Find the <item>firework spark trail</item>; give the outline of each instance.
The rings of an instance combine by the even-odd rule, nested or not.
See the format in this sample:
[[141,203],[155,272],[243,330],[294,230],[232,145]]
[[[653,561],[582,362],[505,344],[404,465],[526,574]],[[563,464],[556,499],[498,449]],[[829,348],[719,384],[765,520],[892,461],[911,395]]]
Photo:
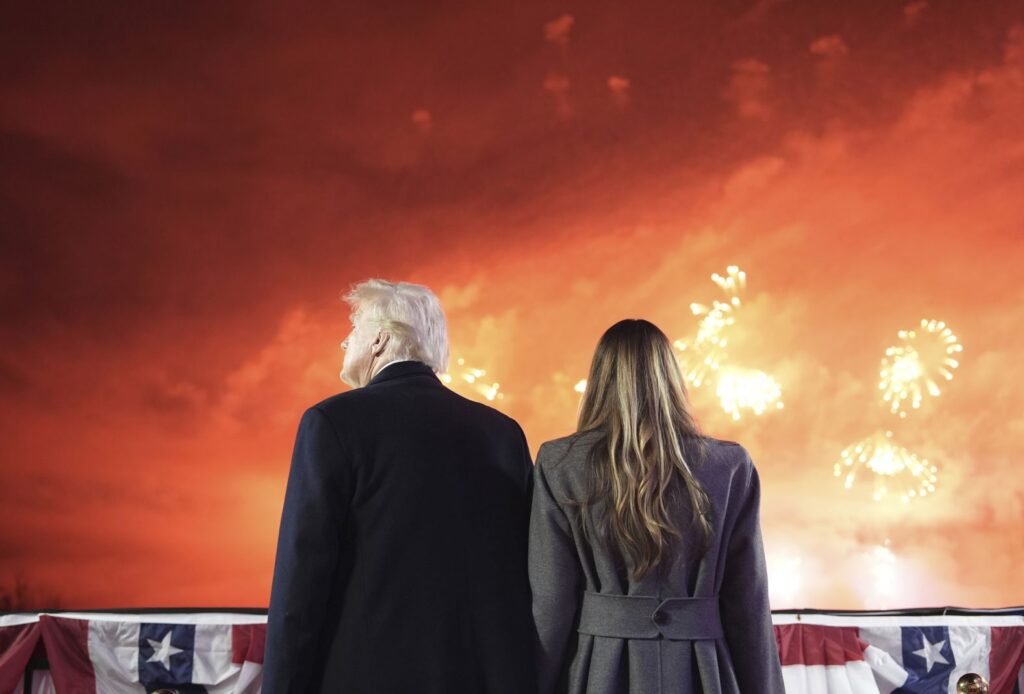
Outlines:
[[728,267],[726,277],[713,272],[711,278],[726,295],[728,301],[714,300],[711,306],[696,303],[692,303],[690,307],[694,315],[701,317],[696,336],[691,340],[677,340],[674,344],[681,354],[680,359],[684,378],[695,387],[700,387],[711,372],[717,371],[727,355],[726,349],[728,342],[727,331],[735,322],[735,314],[742,305],[740,295],[746,286],[746,273],[734,265]]
[[762,415],[770,406],[780,410],[784,407],[781,397],[781,389],[778,383],[767,373],[757,370],[726,367],[719,372],[717,392],[723,410],[735,420],[740,420],[742,410],[751,410],[756,415]]
[[488,401],[500,400],[504,398],[504,393],[500,392],[500,384],[496,382],[489,383],[482,379],[486,374],[486,370],[468,366],[463,358],[459,358],[455,361],[457,366],[453,374],[451,370],[440,375],[440,379],[447,385],[452,386],[464,383],[469,384],[471,391],[484,396]]
[[906,418],[908,411],[905,405],[908,401],[912,409],[919,409],[925,393],[935,398],[941,394],[937,381],[941,379],[948,381],[953,380],[954,370],[960,365],[955,356],[962,351],[962,346],[947,325],[941,321],[922,319],[919,330],[899,330],[900,344],[888,348],[881,362],[879,388],[883,393],[884,402],[890,403],[890,412]]
[[903,503],[934,493],[938,479],[936,466],[892,441],[892,431],[880,431],[842,450],[840,462],[834,463],[834,476],[843,478],[843,484],[847,490],[851,489],[861,472],[871,476],[873,484],[872,498],[879,502],[890,492],[898,494]]
[[[742,305],[741,294],[746,290],[746,273],[735,265],[729,265],[724,276],[713,272],[710,278],[725,296],[725,300],[714,300],[711,305],[692,303],[690,307],[693,315],[701,317],[694,338],[687,340],[677,340],[673,343],[678,352],[677,358],[685,381],[698,389],[713,375],[717,376],[717,393],[723,410],[735,420],[740,420],[743,409],[751,411],[756,415],[761,415],[769,409],[782,409],[781,388],[772,376],[759,370],[727,366],[722,368],[728,357],[729,332],[736,322],[736,316]],[[575,392],[585,393],[586,383],[584,379],[576,384]]]

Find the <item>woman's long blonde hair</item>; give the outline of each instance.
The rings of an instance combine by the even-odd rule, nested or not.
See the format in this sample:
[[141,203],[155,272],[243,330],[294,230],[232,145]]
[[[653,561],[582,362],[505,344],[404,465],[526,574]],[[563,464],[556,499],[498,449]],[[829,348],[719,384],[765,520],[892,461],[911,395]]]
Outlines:
[[577,432],[601,432],[589,452],[590,497],[577,504],[582,507],[594,505],[595,514],[581,513],[581,526],[589,542],[600,541],[633,561],[633,580],[643,577],[663,561],[672,536],[682,536],[667,503],[681,480],[687,492],[702,554],[709,545],[712,532],[709,497],[692,472],[684,448],[703,458],[706,443],[688,409],[685,385],[670,341],[658,327],[643,319],[625,319],[611,326],[602,336],[596,348],[578,416]]

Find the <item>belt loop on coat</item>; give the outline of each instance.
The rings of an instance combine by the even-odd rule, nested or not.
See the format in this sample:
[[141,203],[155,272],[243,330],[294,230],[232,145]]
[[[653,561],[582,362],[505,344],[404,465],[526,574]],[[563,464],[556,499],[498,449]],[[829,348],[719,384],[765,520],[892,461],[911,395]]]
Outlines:
[[665,598],[606,594],[586,591],[583,598],[578,632],[598,636],[641,639],[702,640],[724,638],[719,608],[718,597],[675,597]]

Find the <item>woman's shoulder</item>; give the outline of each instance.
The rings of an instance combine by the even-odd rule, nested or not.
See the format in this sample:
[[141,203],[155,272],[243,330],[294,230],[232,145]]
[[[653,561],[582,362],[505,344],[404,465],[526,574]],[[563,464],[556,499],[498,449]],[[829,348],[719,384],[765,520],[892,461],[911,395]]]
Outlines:
[[549,486],[556,498],[568,498],[574,496],[584,483],[587,467],[586,462],[589,452],[600,437],[600,433],[595,431],[573,432],[566,436],[548,440],[541,444],[535,463],[535,474]]
[[700,437],[706,442],[705,448],[708,453],[708,457],[714,459],[716,464],[721,465],[747,466],[753,464],[749,453],[745,447],[738,442],[709,436]]
[[746,488],[757,481],[758,475],[756,467],[747,449],[742,445],[734,441],[715,438],[706,436],[707,446],[701,473],[702,477],[709,477],[723,481],[728,480],[727,484],[731,488]]
[[538,450],[537,465],[543,464],[547,467],[558,466],[569,460],[582,459],[596,441],[601,437],[601,432],[594,430],[580,432],[574,432],[568,435],[543,442]]
[[[570,457],[578,457],[582,454],[586,453],[603,434],[598,429],[589,431],[577,432],[543,442],[538,451],[537,461],[560,461]],[[704,449],[715,456],[749,461],[749,455],[746,449],[737,442],[705,435],[693,438],[693,442],[701,444]]]
[[[598,429],[581,432],[576,432],[543,442],[538,450],[536,465],[552,470],[562,467],[576,467],[573,462],[582,463],[595,443],[604,436]],[[705,435],[689,438],[683,445],[705,464],[709,464],[722,471],[726,468],[733,472],[742,472],[748,474],[753,462],[746,448],[737,442]]]

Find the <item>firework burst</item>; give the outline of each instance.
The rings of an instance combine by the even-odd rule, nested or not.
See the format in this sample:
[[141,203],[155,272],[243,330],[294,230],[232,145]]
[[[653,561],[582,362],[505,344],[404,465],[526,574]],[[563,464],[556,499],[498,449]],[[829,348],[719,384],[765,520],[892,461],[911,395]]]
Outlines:
[[693,315],[701,317],[696,336],[691,340],[678,340],[673,344],[680,353],[680,362],[685,380],[699,388],[711,372],[717,371],[726,356],[726,350],[728,342],[727,332],[735,322],[735,314],[742,305],[740,295],[746,287],[746,274],[736,266],[728,266],[726,277],[713,272],[711,279],[726,295],[726,301],[714,300],[711,306],[692,302],[690,307]]
[[762,415],[768,408],[782,409],[784,405],[781,399],[781,389],[778,383],[767,373],[757,370],[727,367],[719,371],[717,393],[723,410],[735,420],[740,420],[742,410],[750,410],[756,415]]
[[936,466],[906,449],[892,442],[892,431],[880,431],[867,438],[844,449],[840,456],[840,461],[834,464],[834,476],[843,478],[843,485],[847,490],[851,489],[861,473],[872,480],[872,499],[880,501],[891,493],[898,496],[904,504],[916,498],[923,498],[935,492],[938,479]]
[[907,402],[913,410],[919,408],[925,394],[934,397],[940,396],[939,381],[951,381],[959,362],[955,357],[963,350],[956,337],[944,322],[922,319],[918,330],[901,330],[898,334],[900,343],[887,349],[881,363],[879,387],[893,414],[898,414],[902,419],[907,416]]

